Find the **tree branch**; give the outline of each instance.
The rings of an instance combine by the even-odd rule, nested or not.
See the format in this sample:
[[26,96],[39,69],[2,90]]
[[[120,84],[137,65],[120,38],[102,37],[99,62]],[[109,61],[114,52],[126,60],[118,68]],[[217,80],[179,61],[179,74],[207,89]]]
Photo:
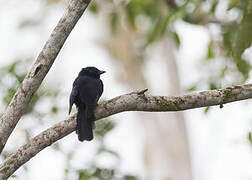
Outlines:
[[[252,84],[230,87],[223,89],[206,91],[194,93],[186,95],[178,96],[152,96],[144,94],[148,89],[144,90],[127,94],[125,95],[119,96],[103,103],[96,108],[95,113],[96,120],[104,118],[114,114],[119,113],[125,111],[148,111],[155,112],[178,111],[208,106],[221,105],[228,103],[247,99],[252,98]],[[75,130],[76,124],[75,117],[76,119],[76,114],[67,119],[63,121],[44,131],[37,136],[31,139],[28,143],[21,147],[14,153],[8,157],[6,159],[0,166],[0,179],[6,179],[16,171],[16,170],[42,150],[58,140],[69,134]]]
[[0,154],[4,147],[9,136],[15,127],[17,123],[23,114],[33,95],[39,87],[52,65],[62,47],[70,33],[85,10],[91,0],[71,0],[65,13],[58,23],[36,60],[31,69],[26,76],[22,83],[13,97],[4,114],[0,120]]

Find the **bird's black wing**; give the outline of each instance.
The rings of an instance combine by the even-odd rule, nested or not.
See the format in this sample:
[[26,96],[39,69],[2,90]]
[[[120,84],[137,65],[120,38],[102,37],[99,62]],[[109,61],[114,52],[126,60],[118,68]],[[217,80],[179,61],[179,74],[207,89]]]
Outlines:
[[99,79],[98,83],[97,84],[97,92],[96,103],[97,103],[103,92],[103,84],[102,80]]
[[70,115],[71,111],[73,105],[78,98],[78,82],[77,84],[78,78],[76,78],[73,84],[72,90],[71,93],[69,100],[69,113]]

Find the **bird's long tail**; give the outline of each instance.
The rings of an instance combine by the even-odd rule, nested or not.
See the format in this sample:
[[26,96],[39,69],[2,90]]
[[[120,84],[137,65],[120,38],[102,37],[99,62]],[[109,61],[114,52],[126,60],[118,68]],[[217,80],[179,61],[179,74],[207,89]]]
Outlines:
[[87,108],[83,107],[79,107],[78,109],[77,118],[77,132],[79,141],[85,141],[83,140],[91,141],[93,138],[93,125],[94,121],[93,116],[89,116],[89,113]]

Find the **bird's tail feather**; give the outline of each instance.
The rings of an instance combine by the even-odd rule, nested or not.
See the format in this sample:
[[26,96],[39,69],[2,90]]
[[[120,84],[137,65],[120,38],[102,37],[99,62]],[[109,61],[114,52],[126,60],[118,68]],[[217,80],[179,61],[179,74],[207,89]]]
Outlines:
[[88,117],[87,112],[88,111],[84,108],[78,108],[77,119],[77,132],[79,141],[85,141],[83,140],[91,141],[93,138],[93,121],[92,117]]

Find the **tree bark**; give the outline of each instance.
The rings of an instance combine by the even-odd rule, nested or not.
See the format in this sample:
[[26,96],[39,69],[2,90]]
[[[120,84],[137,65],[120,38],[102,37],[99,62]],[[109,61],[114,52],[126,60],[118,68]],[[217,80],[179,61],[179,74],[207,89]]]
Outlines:
[[0,153],[1,153],[9,137],[16,125],[19,120],[23,114],[33,95],[37,90],[48,72],[61,49],[72,30],[82,15],[89,4],[90,0],[71,0],[65,13],[58,23],[36,60],[31,69],[27,74],[24,80],[20,85],[3,115],[0,120]]
[[[224,104],[228,103],[247,99],[252,98],[252,84],[245,85],[229,87],[223,89],[206,91],[200,92],[179,96],[153,96],[145,94],[146,90],[130,93],[125,95],[119,96],[111,100],[107,101],[100,105],[96,108],[95,113],[96,120],[107,117],[111,115],[125,111],[146,111],[155,112],[178,111],[202,107],[218,105],[222,108]],[[28,143],[21,147],[14,153],[5,159],[5,160],[0,166],[0,179],[5,180],[16,171],[16,170],[42,150],[58,140],[69,134],[74,131],[76,127],[76,113],[75,115],[66,120],[61,122],[46,130],[37,136],[31,139]]]

